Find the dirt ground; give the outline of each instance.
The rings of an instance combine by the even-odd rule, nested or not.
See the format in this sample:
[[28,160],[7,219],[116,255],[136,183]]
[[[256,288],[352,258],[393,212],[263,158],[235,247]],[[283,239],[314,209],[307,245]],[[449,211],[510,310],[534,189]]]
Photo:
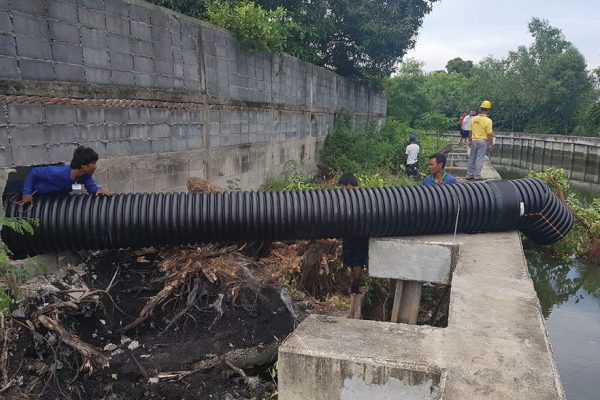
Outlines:
[[[97,252],[80,265],[60,270],[54,275],[35,278],[25,286],[21,306],[15,307],[5,326],[1,364],[1,398],[16,399],[276,399],[276,348],[309,312],[344,316],[349,305],[344,273],[338,265],[339,244],[298,242],[294,244],[275,243],[268,246],[209,247],[158,250]],[[364,318],[382,320],[389,318],[393,289],[389,281],[367,279],[368,292],[365,296]],[[442,326],[447,322],[447,294],[443,286],[425,285],[419,322]]]

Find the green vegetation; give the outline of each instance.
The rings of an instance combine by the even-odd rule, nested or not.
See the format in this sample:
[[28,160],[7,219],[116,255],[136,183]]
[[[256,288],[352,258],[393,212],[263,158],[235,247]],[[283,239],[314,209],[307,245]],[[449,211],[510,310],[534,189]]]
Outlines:
[[257,51],[265,51],[280,54],[289,49],[288,42],[293,32],[300,30],[297,24],[291,21],[283,7],[278,7],[271,11],[266,10],[250,1],[235,2],[215,1],[208,5],[206,12],[207,19],[216,25],[222,26],[235,34],[240,41]]
[[564,169],[551,168],[544,171],[534,171],[529,174],[529,177],[536,177],[542,179],[559,197],[565,201],[574,216],[574,224],[572,229],[563,239],[549,247],[548,250],[552,256],[563,258],[574,257],[588,258],[600,263],[600,198],[594,198],[590,204],[583,204],[571,190],[569,182]]
[[[0,313],[6,314],[9,310],[10,304],[20,299],[19,285],[26,279],[27,275],[25,271],[20,266],[16,266],[10,263],[9,255],[6,250],[0,248]],[[32,235],[38,222],[23,218],[0,218],[0,227],[4,226],[14,230],[21,234],[28,234]]]
[[[337,118],[335,131],[326,138],[321,154],[322,161],[327,170],[326,176],[315,174],[304,176],[302,165],[290,161],[279,176],[268,181],[261,189],[284,191],[337,187],[337,178],[346,171],[356,175],[362,187],[376,187],[420,184],[420,180],[409,179],[405,173],[406,156],[405,151],[411,131],[417,134],[417,141],[421,148],[419,158],[419,171],[423,177],[426,173],[427,157],[447,145],[448,141],[439,135],[426,134],[423,129],[411,129],[405,124],[389,118],[382,128],[358,129],[353,126],[350,114],[342,113]],[[442,116],[442,120],[449,120]]]
[[[588,71],[584,57],[571,42],[567,41],[560,30],[550,25],[548,21],[533,18],[528,26],[534,42],[528,47],[522,46],[511,52],[504,58],[487,58],[477,64],[460,58],[449,60],[444,71],[423,73],[423,64],[415,60],[405,60],[400,67],[398,75],[386,81],[385,92],[388,97],[388,114],[411,125],[415,124],[424,115],[436,113],[455,118],[462,112],[477,109],[481,100],[488,99],[494,104],[491,113],[496,131],[521,131],[541,133],[574,134],[600,136],[600,68],[593,71]],[[452,127],[458,131],[458,122]]]
[[205,19],[232,30],[241,40],[255,49],[286,53],[307,61],[330,69],[344,76],[355,78],[379,87],[385,77],[389,76],[406,52],[414,46],[415,36],[424,16],[429,13],[435,0],[424,0],[377,2],[366,0],[260,0],[254,2],[245,0],[149,0],[154,3],[197,18]]

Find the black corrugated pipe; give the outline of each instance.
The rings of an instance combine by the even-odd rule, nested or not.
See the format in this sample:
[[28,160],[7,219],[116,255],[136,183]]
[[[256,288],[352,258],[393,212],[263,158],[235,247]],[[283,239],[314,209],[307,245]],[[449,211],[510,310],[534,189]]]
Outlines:
[[[383,237],[442,233],[461,232],[473,233],[519,229],[536,244],[549,244],[558,240],[570,230],[573,219],[567,207],[538,178],[436,186],[411,186],[357,189],[343,189],[273,192],[179,193],[119,194],[109,198],[84,195],[38,197],[27,216],[40,221],[34,236],[22,236],[7,228],[2,229],[2,239],[16,256],[32,255],[61,250],[100,249],[190,244],[213,241],[218,242],[364,237]],[[6,216],[23,216],[20,206],[10,203],[5,205]]]

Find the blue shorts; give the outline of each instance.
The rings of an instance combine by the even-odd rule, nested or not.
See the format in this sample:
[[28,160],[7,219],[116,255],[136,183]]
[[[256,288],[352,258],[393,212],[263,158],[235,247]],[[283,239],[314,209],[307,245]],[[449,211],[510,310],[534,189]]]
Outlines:
[[468,138],[469,134],[469,131],[467,130],[461,130],[461,138],[465,139]]

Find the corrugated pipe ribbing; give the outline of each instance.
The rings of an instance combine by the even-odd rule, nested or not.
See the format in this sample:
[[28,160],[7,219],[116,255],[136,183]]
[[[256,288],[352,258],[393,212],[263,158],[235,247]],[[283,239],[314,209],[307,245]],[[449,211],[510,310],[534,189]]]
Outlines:
[[[26,215],[39,221],[34,236],[21,235],[5,227],[2,231],[2,239],[16,256],[32,255],[63,250],[130,248],[215,242],[365,237],[386,237],[443,233],[460,232],[468,233],[500,231],[518,229],[535,243],[544,245],[557,241],[571,229],[573,218],[567,207],[537,178],[436,186],[417,186],[272,192],[176,193],[118,194],[112,197],[99,197],[88,195],[54,196],[39,196]],[[5,212],[8,217],[24,216],[20,206],[7,202]]]

